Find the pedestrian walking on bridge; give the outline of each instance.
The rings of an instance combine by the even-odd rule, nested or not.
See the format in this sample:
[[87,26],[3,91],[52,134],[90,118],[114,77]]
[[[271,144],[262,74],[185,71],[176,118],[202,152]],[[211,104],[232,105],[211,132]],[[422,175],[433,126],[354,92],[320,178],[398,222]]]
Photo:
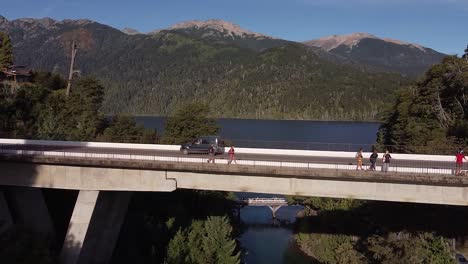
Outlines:
[[232,163],[234,161],[235,164],[237,164],[237,162],[235,156],[235,152],[234,147],[232,144],[228,152],[229,159],[228,161],[228,165]]
[[462,148],[459,148],[459,149],[456,155],[456,175],[460,175],[462,174],[463,160],[467,161],[466,156],[465,158],[464,152]]
[[362,148],[360,148],[358,152],[357,152],[355,156],[357,163],[356,171],[357,170],[363,170],[362,165],[363,156],[362,152]]
[[392,158],[388,150],[386,150],[385,154],[384,154],[382,162],[383,162],[382,167],[382,172],[388,172],[390,165],[390,161]]
[[212,145],[211,144],[208,150],[209,158],[207,161],[209,164],[211,160],[214,165],[215,161],[215,153],[216,155],[215,151],[216,153],[214,146]]
[[371,165],[369,169],[371,171],[375,171],[376,169],[375,165],[377,160],[378,156],[377,150],[374,149],[372,154],[370,156],[369,160],[371,164]]

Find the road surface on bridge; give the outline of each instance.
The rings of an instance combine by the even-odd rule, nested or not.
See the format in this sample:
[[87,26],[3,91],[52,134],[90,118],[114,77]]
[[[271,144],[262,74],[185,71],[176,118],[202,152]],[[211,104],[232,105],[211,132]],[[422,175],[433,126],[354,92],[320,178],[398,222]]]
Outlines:
[[[56,151],[61,152],[84,153],[117,154],[150,156],[181,157],[208,158],[207,154],[193,154],[185,155],[179,151],[165,150],[132,149],[130,148],[115,148],[95,147],[48,145],[32,145],[2,144],[0,148],[7,150],[21,150],[44,151]],[[279,161],[286,162],[303,162],[321,164],[333,164],[356,165],[356,160],[352,157],[349,158],[337,157],[303,156],[292,155],[260,154],[236,153],[236,160],[245,160],[268,161],[275,162]],[[443,169],[455,169],[455,162],[439,161],[409,160],[392,159],[391,164],[392,167],[420,168]],[[229,159],[226,153],[221,155],[217,155],[215,159]],[[364,165],[370,165],[368,158],[364,157]],[[382,163],[382,158],[378,157],[377,165]]]

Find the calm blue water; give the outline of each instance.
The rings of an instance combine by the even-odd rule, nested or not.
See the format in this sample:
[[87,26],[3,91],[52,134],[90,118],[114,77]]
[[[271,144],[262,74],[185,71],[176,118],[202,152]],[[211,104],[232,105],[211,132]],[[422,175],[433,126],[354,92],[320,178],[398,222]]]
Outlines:
[[[231,141],[237,146],[252,147],[333,150],[346,150],[353,151],[360,147],[368,150],[375,141],[379,123],[359,122],[329,122],[307,121],[261,120],[219,119],[217,123],[221,126],[220,136]],[[246,249],[246,253],[243,257],[245,263],[254,264],[310,263],[310,260],[302,255],[292,246],[293,232],[290,228],[278,225],[272,220],[270,208],[264,207],[244,207],[241,211],[241,221],[249,226],[247,230],[239,237],[242,247]],[[165,117],[136,117],[135,120],[148,128],[156,129],[159,134],[164,134]],[[297,206],[288,206],[280,208],[277,212],[278,221],[293,223],[297,214],[303,207]],[[282,195],[246,193],[237,193],[237,197],[280,197]]]
[[[371,145],[375,143],[379,123],[371,122],[322,122],[318,121],[270,120],[236,119],[218,119],[217,121],[221,128],[220,132],[220,136],[230,141],[239,147],[283,148],[325,150],[338,150],[353,151],[362,146],[366,151]],[[150,117],[142,116],[140,117],[135,117],[136,122],[143,124],[148,128],[156,129],[159,134],[164,134],[165,117]]]

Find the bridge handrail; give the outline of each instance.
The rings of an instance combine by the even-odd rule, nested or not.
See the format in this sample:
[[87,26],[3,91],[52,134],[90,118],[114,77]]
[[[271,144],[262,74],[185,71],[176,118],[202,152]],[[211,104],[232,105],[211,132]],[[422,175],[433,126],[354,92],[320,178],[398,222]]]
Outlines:
[[[38,145],[32,146],[21,144],[0,144],[0,154],[7,155],[25,155],[60,156],[70,158],[95,158],[120,159],[160,161],[179,162],[206,163],[207,158],[198,156],[183,156],[176,152],[174,153],[145,151],[136,149],[83,149],[77,150],[69,146],[44,146]],[[284,157],[279,156],[266,160],[242,159],[238,159],[239,165],[279,167],[290,168],[313,169],[356,170],[356,164],[354,158],[343,158],[340,160],[327,160],[311,162],[302,157],[302,160],[296,160],[297,158],[293,156],[284,161]],[[404,166],[404,159],[396,158],[392,161],[389,172],[396,173],[402,172],[407,173],[430,174],[453,174],[455,170],[455,161],[444,161],[411,160],[411,165]],[[227,164],[227,157],[217,157],[217,163]],[[364,161],[364,168],[368,168],[369,164],[366,158]],[[380,170],[381,158],[377,163],[377,170]],[[449,159],[454,160],[454,156]]]
[[[181,147],[177,145],[145,144],[131,143],[120,143],[98,142],[57,141],[38,140],[18,139],[4,139],[0,138],[0,144],[11,145],[11,144],[24,145],[31,145],[40,146],[46,144],[59,147],[85,147],[102,148],[123,149],[146,150],[161,150],[178,151]],[[311,150],[285,149],[272,149],[250,148],[244,148],[236,147],[236,154],[258,154],[281,155],[300,156],[323,157],[349,158],[354,159],[355,152],[337,151]],[[413,160],[436,161],[454,161],[454,155],[438,155],[416,154],[409,154],[391,153],[393,158],[399,160]],[[369,157],[371,153],[367,152],[362,153],[366,159]],[[379,158],[380,160],[384,153],[379,153]]]
[[[423,153],[427,153],[432,152],[430,150],[440,153],[445,153],[454,154],[456,148],[452,146],[438,146],[436,151],[434,146],[430,145],[411,145],[385,144],[380,144],[365,142],[358,143],[340,142],[326,142],[304,141],[287,141],[269,140],[247,139],[223,138],[224,141],[230,144],[232,143],[236,145],[236,147],[247,148],[287,149],[313,150],[330,151],[347,151],[354,152],[362,147],[366,151],[370,151],[374,146],[380,151],[387,149],[394,153],[403,151],[412,153],[416,152]],[[152,140],[155,144],[178,146],[178,144],[174,144],[174,142],[182,142],[187,141],[187,139],[168,137],[155,136]],[[119,140],[125,144],[130,144],[145,145],[147,144],[133,143],[130,142],[141,142],[144,138],[136,136],[126,135]],[[24,135],[17,134],[13,132],[0,132],[0,137],[7,139],[23,139]],[[56,134],[52,135],[47,135],[45,136],[65,139],[74,137],[72,134]],[[61,142],[78,142],[66,140]],[[101,142],[105,144],[110,142]]]

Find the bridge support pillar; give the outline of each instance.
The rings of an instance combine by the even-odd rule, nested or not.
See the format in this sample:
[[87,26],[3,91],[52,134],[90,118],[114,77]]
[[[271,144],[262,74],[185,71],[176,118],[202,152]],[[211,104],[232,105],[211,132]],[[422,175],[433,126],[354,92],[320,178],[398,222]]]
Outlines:
[[283,206],[281,205],[277,206],[267,206],[271,209],[272,213],[272,218],[275,219],[276,217],[276,212]]
[[6,192],[14,221],[14,223],[27,229],[35,233],[44,235],[53,238],[54,236],[54,226],[41,190],[40,188],[18,187],[9,187]]
[[60,263],[65,264],[96,263],[108,263],[111,257],[119,235],[120,229],[125,217],[132,192],[118,192],[80,191],[74,209],[69,225],[60,257]]
[[13,225],[13,221],[11,215],[10,210],[6,201],[6,200],[2,191],[0,191],[0,235],[4,232],[11,228]]

